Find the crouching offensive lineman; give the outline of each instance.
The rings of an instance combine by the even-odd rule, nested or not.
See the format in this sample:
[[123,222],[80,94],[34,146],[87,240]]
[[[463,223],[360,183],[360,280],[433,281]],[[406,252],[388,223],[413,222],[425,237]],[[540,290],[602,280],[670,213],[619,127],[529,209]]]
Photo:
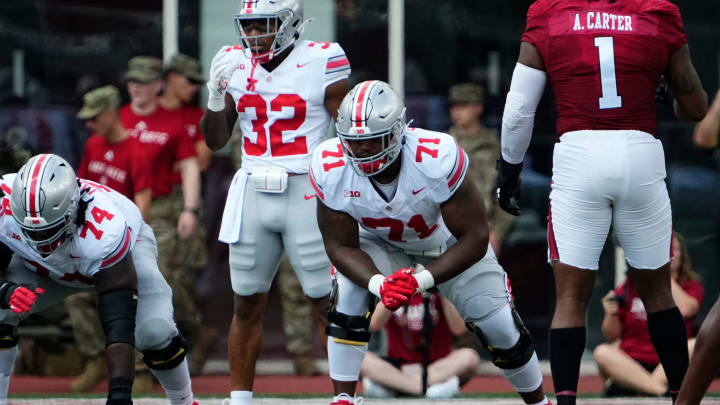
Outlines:
[[66,160],[50,153],[32,157],[17,173],[3,176],[0,180],[1,199],[0,216],[0,268],[7,266],[7,279],[0,288],[0,404],[6,404],[11,369],[17,354],[17,326],[26,317],[58,304],[67,296],[94,286],[98,296],[98,308],[106,338],[109,386],[107,405],[131,405],[135,347],[143,353],[145,362],[162,385],[172,405],[189,405],[194,402],[186,359],[186,346],[173,321],[172,293],[157,267],[157,252],[154,234],[149,226],[143,222],[140,212],[133,202],[106,186],[78,178]]
[[380,81],[367,81],[357,85],[341,102],[336,126],[338,138],[325,141],[314,152],[309,176],[319,200],[317,216],[327,253],[337,270],[327,333],[330,374],[334,387],[334,405],[355,404],[355,389],[369,337],[368,324],[377,296],[389,310],[395,310],[407,303],[414,294],[436,286],[455,306],[470,328],[493,355],[493,361],[528,404],[548,404],[542,388],[542,378],[532,339],[512,306],[506,275],[488,244],[488,228],[482,197],[467,174],[468,158],[451,136],[406,126],[404,103],[388,84]]

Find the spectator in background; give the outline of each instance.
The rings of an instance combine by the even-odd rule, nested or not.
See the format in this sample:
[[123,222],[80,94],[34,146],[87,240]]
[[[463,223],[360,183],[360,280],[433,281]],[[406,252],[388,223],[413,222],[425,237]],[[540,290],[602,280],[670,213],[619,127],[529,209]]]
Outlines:
[[[78,169],[78,176],[110,187],[136,203],[145,221],[148,217],[151,200],[151,177],[150,162],[143,156],[138,140],[130,136],[120,121],[118,111],[120,104],[120,92],[115,86],[104,86],[88,92],[83,97],[83,106],[77,115],[93,133],[87,141],[82,160]],[[85,367],[82,373],[71,382],[72,392],[88,392],[107,377],[107,367],[104,353],[105,347],[105,339],[97,308],[97,295],[91,292],[83,292],[66,297],[65,301],[78,350],[86,357]]]
[[[169,62],[164,72],[165,90],[157,100],[158,105],[173,114],[176,120],[183,120],[186,133],[191,137],[196,153],[199,169],[204,172],[210,165],[212,160],[212,152],[207,146],[203,135],[199,129],[199,123],[205,111],[191,103],[198,90],[198,84],[205,82],[200,62],[184,54],[176,54]],[[179,240],[174,257],[174,265],[166,276],[174,278],[170,282],[174,289],[183,287],[175,292],[185,304],[179,309],[185,313],[199,312],[195,288],[198,276],[207,263],[207,234],[204,224],[204,214],[201,210],[197,212],[198,225],[190,238]],[[189,367],[192,375],[200,374],[209,352],[217,337],[217,329],[205,326],[198,328],[193,319],[188,327],[195,333],[195,337],[187,331],[193,344],[189,359]],[[179,171],[173,171],[173,184],[181,184],[182,179]]]
[[[630,278],[614,290],[609,292],[602,300],[605,315],[602,324],[602,332],[609,343],[598,345],[593,354],[606,385],[605,396],[662,395],[668,391],[668,385],[666,375],[650,339],[647,323],[647,313]],[[672,257],[670,265],[672,295],[685,321],[688,336],[692,337],[693,321],[700,308],[704,293],[698,274],[693,269],[684,239],[679,233],[673,232]],[[689,339],[687,348],[692,357],[694,339]]]
[[483,197],[490,226],[490,242],[496,254],[500,251],[502,240],[512,224],[514,220],[513,216],[498,208],[496,196],[496,181],[497,173],[495,169],[495,164],[500,153],[500,142],[496,133],[488,129],[481,123],[480,119],[484,112],[485,100],[485,92],[482,86],[472,83],[464,83],[452,86],[449,90],[448,100],[450,107],[450,115],[453,125],[447,132],[454,137],[470,158],[470,169],[474,180]]
[[704,119],[695,126],[694,135],[694,142],[702,148],[709,150],[713,150],[717,148],[718,144],[718,139],[720,132],[720,91],[719,89]]
[[[391,398],[397,395],[422,395],[422,364],[427,350],[427,398],[452,398],[459,395],[461,386],[471,379],[479,362],[479,356],[475,350],[468,348],[453,349],[452,344],[453,335],[461,335],[467,332],[465,322],[452,304],[439,292],[414,295],[408,304],[393,312],[386,309],[382,303],[378,303],[370,321],[370,331],[379,331],[384,327],[388,336],[387,356],[383,358],[371,352],[366,353],[361,368],[365,396],[373,398]],[[427,321],[431,321],[429,342],[423,336],[424,326]],[[430,315],[426,321],[425,303],[426,298]]]
[[[158,248],[158,266],[173,290],[173,300],[175,320],[182,334],[187,337],[192,345],[202,325],[199,310],[195,304],[194,291],[188,291],[188,287],[181,275],[183,266],[203,267],[206,259],[204,250],[195,251],[196,257],[189,257],[183,243],[192,237],[197,228],[200,209],[200,171],[193,139],[188,133],[185,120],[180,118],[178,113],[169,111],[158,104],[158,96],[162,88],[162,63],[160,59],[149,56],[137,56],[130,59],[125,77],[131,102],[120,109],[120,119],[133,137],[137,138],[152,165],[152,200],[148,222],[155,234]],[[149,373],[136,374],[136,386],[140,387],[137,382],[142,381],[142,389],[138,388],[136,392],[146,391]],[[176,176],[175,170],[180,172],[180,177]]]

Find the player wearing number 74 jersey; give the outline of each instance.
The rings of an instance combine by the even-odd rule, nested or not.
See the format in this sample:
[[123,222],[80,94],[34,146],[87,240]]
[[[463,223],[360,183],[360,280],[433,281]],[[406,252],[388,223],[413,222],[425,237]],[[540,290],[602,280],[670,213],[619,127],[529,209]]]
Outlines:
[[704,117],[707,107],[707,98],[692,64],[679,10],[667,0],[539,0],[532,4],[527,14],[527,23],[505,108],[501,135],[502,155],[498,163],[498,195],[500,207],[518,216],[522,161],[531,137],[535,111],[548,77],[555,95],[558,115],[557,128],[559,140],[554,149],[552,186],[548,227],[549,260],[554,268],[557,298],[550,334],[550,359],[558,404],[575,404],[581,356],[585,347],[585,313],[592,291],[599,258],[611,224],[630,268],[629,273],[647,310],[649,334],[667,375],[670,394],[676,395],[688,366],[687,339],[682,317],[672,297],[669,274],[672,229],[670,203],[665,183],[664,152],[656,134],[655,94],[660,77],[664,75],[675,97],[675,112],[679,118],[697,121]]
[[262,315],[266,306],[268,292],[284,249],[305,293],[310,299],[316,320],[324,326],[327,313],[327,298],[330,292],[329,265],[315,217],[316,199],[306,174],[312,152],[326,137],[330,119],[336,116],[339,104],[348,90],[349,62],[338,43],[297,41],[304,25],[302,0],[243,0],[234,21],[243,44],[222,47],[212,61],[208,86],[210,94],[201,126],[209,148],[216,150],[227,142],[237,121],[242,131],[242,166],[235,175],[228,194],[219,237],[221,241],[229,244],[230,273],[235,303],[228,341],[231,383],[231,405],[251,405],[256,359],[262,345]]
[[189,405],[194,402],[186,359],[187,345],[179,334],[173,319],[172,292],[157,267],[157,249],[153,231],[143,221],[139,210],[132,201],[106,186],[76,177],[74,171],[64,159],[52,154],[42,154],[32,158],[15,174],[5,174],[0,181],[0,270],[7,268],[7,278],[0,286],[0,405],[6,402],[11,368],[17,354],[17,326],[24,319],[61,302],[65,297],[94,287],[98,297],[98,310],[106,338],[109,387],[107,405],[131,405],[131,389],[133,381],[135,348],[142,353],[144,361],[163,386],[172,405]]
[[[406,126],[404,103],[388,84],[378,81],[368,81],[359,84],[350,91],[341,104],[336,125],[338,138],[325,141],[314,152],[309,176],[318,198],[317,218],[327,252],[335,268],[334,285],[327,328],[330,375],[334,386],[334,405],[349,405],[355,403],[355,389],[369,337],[369,319],[378,297],[388,309],[393,311],[406,304],[413,295],[435,287],[454,304],[470,328],[493,355],[493,361],[528,404],[547,404],[542,387],[542,378],[530,335],[512,306],[507,278],[488,243],[489,233],[482,197],[469,177],[467,156],[450,135]],[[433,381],[432,371],[426,381]]]

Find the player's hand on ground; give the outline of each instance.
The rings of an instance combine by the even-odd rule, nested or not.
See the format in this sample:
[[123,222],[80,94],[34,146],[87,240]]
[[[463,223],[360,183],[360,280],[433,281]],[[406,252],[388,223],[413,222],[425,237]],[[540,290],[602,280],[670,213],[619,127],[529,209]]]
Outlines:
[[619,305],[616,297],[617,297],[613,290],[611,290],[601,299],[602,305],[606,315],[616,315],[619,309]]
[[404,268],[391,275],[386,277],[380,289],[381,300],[384,306],[390,311],[394,311],[407,304],[417,290],[418,286],[417,282],[412,275],[413,270],[409,268]]
[[497,194],[499,206],[504,210],[512,215],[519,216],[520,213],[519,202],[521,195],[521,183],[520,174],[522,170],[523,163],[516,164],[512,164],[505,161],[501,156],[496,165],[498,173],[497,180]]
[[45,292],[43,289],[38,287],[33,290],[24,286],[18,286],[12,293],[9,300],[9,306],[12,311],[16,313],[22,313],[30,311],[37,298],[37,295]]
[[186,239],[191,236],[197,226],[197,220],[196,216],[193,212],[187,211],[183,211],[180,215],[178,219],[177,227],[177,231],[181,239]]

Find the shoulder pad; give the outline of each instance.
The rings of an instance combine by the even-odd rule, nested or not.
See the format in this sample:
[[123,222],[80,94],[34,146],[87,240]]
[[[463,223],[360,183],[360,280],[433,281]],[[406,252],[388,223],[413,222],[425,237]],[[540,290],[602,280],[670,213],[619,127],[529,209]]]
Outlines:
[[85,223],[76,230],[76,235],[79,248],[83,257],[90,260],[103,260],[101,267],[109,267],[104,263],[116,257],[118,252],[123,254],[117,261],[121,260],[129,250],[131,244],[129,229],[126,223],[126,219],[122,213],[108,197],[99,191],[92,195],[82,197],[89,200],[85,214]]
[[329,191],[331,192],[339,181],[347,167],[347,162],[339,138],[332,138],[321,143],[313,152],[309,174],[310,180],[318,196],[323,200],[325,199],[325,193]]
[[405,158],[411,159],[426,176],[434,179],[438,179],[451,176],[458,163],[461,149],[453,137],[447,134],[438,132],[430,131],[418,128],[408,128],[405,133],[405,154],[409,154]]

